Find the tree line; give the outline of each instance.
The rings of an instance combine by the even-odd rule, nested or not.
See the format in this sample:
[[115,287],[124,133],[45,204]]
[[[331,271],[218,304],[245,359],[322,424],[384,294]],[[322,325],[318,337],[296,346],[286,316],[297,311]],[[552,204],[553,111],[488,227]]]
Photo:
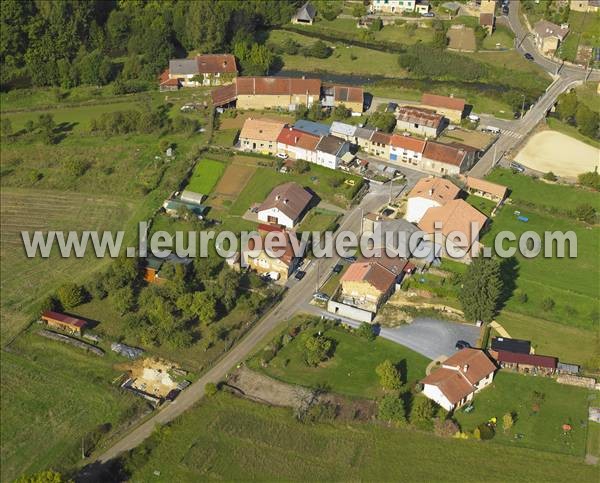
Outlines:
[[[254,44],[261,29],[289,21],[299,2],[278,0],[249,0],[244,2],[211,0],[196,2],[177,0],[155,2],[56,0],[41,2],[30,0],[6,0],[1,3],[1,35],[0,60],[3,67],[0,76],[0,83],[3,89],[22,85],[71,87],[82,84],[101,85],[117,79],[123,82],[155,79],[158,73],[168,65],[168,59],[175,55],[183,56],[192,51],[203,53],[229,52],[252,39]],[[249,55],[240,59],[243,66],[255,74],[269,59],[264,47],[251,47]]]

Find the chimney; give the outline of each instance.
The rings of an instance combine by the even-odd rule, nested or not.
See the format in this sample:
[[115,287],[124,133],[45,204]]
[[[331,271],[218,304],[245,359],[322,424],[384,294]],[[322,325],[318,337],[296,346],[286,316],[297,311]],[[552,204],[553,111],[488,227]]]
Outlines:
[[465,374],[468,370],[469,366],[468,364],[464,364],[462,369]]
[[299,140],[299,137],[297,136],[294,137],[294,141],[296,144]]
[[286,206],[287,205],[289,201],[288,199],[284,199],[283,202]]
[[275,200],[278,201],[280,200],[281,196],[280,195],[276,195]]
[[435,190],[431,189],[429,191],[429,196],[432,196],[434,191]]

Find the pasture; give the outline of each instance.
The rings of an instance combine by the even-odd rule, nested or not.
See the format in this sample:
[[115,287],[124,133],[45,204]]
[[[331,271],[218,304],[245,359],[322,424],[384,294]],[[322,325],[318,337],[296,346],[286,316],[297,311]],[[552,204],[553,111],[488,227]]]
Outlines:
[[[492,442],[515,447],[521,447],[566,454],[581,457],[585,455],[588,409],[588,389],[562,385],[550,378],[529,376],[501,371],[495,375],[492,385],[482,390],[474,399],[474,410],[468,414],[461,410],[456,412],[455,416],[463,431],[471,431],[478,425],[484,423],[494,416],[498,419],[498,426]],[[511,430],[504,431],[502,427],[502,418],[505,413],[515,413],[515,423]],[[562,429],[563,424],[570,424],[573,430],[566,432]],[[520,439],[514,437],[518,434],[522,435]]]
[[490,457],[490,445],[481,442],[444,439],[426,433],[385,427],[380,425],[351,423],[303,424],[296,421],[289,409],[268,407],[220,393],[189,411],[171,425],[157,434],[127,461],[132,481],[152,481],[157,470],[172,481],[191,482],[209,478],[227,480],[253,480],[345,481],[354,480],[385,481],[439,481],[441,477],[448,482],[464,482],[466,470],[477,472],[471,479],[488,480],[501,477],[502,481],[595,481],[598,468],[584,464],[580,458],[503,446],[501,457]]
[[374,398],[383,394],[375,368],[387,359],[398,365],[404,381],[410,386],[425,375],[425,368],[429,362],[427,358],[393,342],[380,338],[370,342],[341,328],[325,330],[324,335],[334,341],[335,351],[333,357],[317,367],[310,367],[305,364],[303,357],[303,343],[305,338],[315,333],[317,329],[308,329],[302,332],[279,351],[275,358],[271,360],[266,368],[260,368],[260,352],[248,363],[251,367],[284,382],[311,387],[323,384],[334,392],[355,397]]
[[1,415],[2,435],[1,456],[3,481],[12,481],[20,475],[50,468],[59,470],[72,468],[81,458],[82,437],[88,450],[92,449],[92,433],[101,425],[114,428],[132,417],[143,407],[140,399],[120,391],[111,382],[120,374],[111,367],[118,359],[110,352],[103,357],[87,354],[75,348],[43,338],[30,331],[11,345],[10,351],[3,350],[1,367],[2,383]]
[[199,160],[195,168],[192,176],[186,188],[187,189],[197,193],[201,193],[206,195],[210,194],[217,183],[225,171],[226,165],[219,161],[204,158]]

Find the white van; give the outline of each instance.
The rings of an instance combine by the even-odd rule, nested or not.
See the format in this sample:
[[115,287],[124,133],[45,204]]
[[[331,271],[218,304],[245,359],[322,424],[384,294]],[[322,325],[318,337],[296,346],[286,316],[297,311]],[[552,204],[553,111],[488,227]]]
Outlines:
[[468,117],[469,120],[473,122],[478,122],[480,119],[480,117],[476,115],[472,114],[471,113]]
[[487,126],[482,130],[485,131],[490,132],[494,134],[498,135],[502,132],[501,131],[499,128],[492,126]]

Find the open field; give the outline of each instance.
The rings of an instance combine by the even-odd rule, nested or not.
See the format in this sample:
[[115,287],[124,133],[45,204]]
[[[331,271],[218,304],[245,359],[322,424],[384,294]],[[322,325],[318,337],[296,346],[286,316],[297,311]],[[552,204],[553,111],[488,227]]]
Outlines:
[[49,230],[115,230],[127,227],[133,228],[135,209],[135,202],[120,197],[96,195],[59,191],[11,188],[2,188],[0,208],[2,236],[1,240],[2,276],[2,319],[1,332],[3,339],[9,338],[17,333],[24,325],[36,302],[62,283],[74,281],[83,282],[102,266],[106,266],[107,260],[96,258],[89,252],[83,260],[74,257],[62,258],[56,248],[49,259],[37,257],[33,259],[27,258],[22,245],[20,230],[31,232],[38,230],[45,232]]
[[483,49],[489,50],[493,50],[498,48],[498,44],[500,44],[500,48],[505,49],[512,49],[514,46],[514,35],[512,31],[508,28],[501,25],[497,25],[492,35],[487,35],[484,39],[482,45]]
[[107,425],[108,429],[126,421],[142,407],[141,399],[120,391],[111,382],[120,374],[111,367],[118,359],[110,352],[103,357],[87,354],[75,348],[42,338],[31,332],[21,337],[7,350],[2,350],[2,400],[1,405],[2,437],[2,481],[10,481],[24,473],[31,473],[49,468],[59,469],[72,467],[81,457],[82,437],[86,437],[86,449],[91,449],[91,433],[100,425]]
[[600,458],[600,423],[592,422],[590,421],[588,424],[587,453]]
[[[478,425],[486,422],[493,417],[497,417],[498,425],[493,442],[518,447],[522,447],[583,457],[585,453],[587,428],[588,398],[589,390],[560,384],[550,378],[536,377],[500,371],[496,375],[492,384],[477,394],[473,403],[475,408],[472,412],[466,413],[460,410],[456,412],[455,416],[463,431],[471,431]],[[516,416],[514,426],[510,431],[504,432],[502,426],[502,415],[513,412]],[[561,429],[563,424],[572,425],[572,430],[566,433]],[[516,434],[523,435],[521,439],[515,439]],[[536,403],[539,407],[537,412],[535,408]],[[535,392],[544,396],[536,396]]]
[[592,171],[600,166],[600,150],[562,133],[548,130],[536,133],[531,137],[515,157],[516,161],[532,169],[543,172],[551,171],[560,176],[575,178],[580,173]]
[[447,36],[449,40],[448,49],[452,50],[461,51],[474,52],[476,49],[476,44],[474,32],[472,28],[465,27],[461,28],[451,28],[447,31]]
[[335,352],[332,358],[315,368],[307,366],[303,359],[303,342],[306,337],[314,333],[317,329],[308,329],[302,332],[291,342],[281,349],[273,360],[263,369],[259,365],[260,353],[248,364],[253,368],[285,382],[311,387],[324,384],[333,392],[356,397],[374,398],[382,394],[378,378],[375,372],[376,366],[387,359],[398,365],[405,381],[410,385],[425,376],[425,368],[429,362],[427,358],[388,340],[378,338],[372,343],[341,328],[334,328],[325,331],[323,335],[335,341]]
[[[303,71],[320,71],[336,73],[371,75],[379,75],[387,77],[402,77],[405,73],[399,66],[397,62],[397,55],[356,46],[350,46],[341,41],[336,43],[324,42],[335,48],[333,53],[329,58],[323,59],[308,57],[300,54],[296,55],[281,54],[285,69]],[[304,46],[313,44],[317,39],[308,36],[281,30],[273,30],[268,38],[270,42],[280,45],[285,38],[291,38],[299,44]]]
[[204,158],[199,161],[189,182],[186,189],[199,193],[208,195],[217,183],[223,174],[226,168],[225,164],[219,161]]
[[133,481],[152,481],[155,471],[168,475],[172,481],[191,482],[208,478],[230,480],[310,480],[345,481],[354,480],[385,481],[465,481],[465,471],[473,470],[470,481],[577,481],[584,483],[595,481],[597,468],[583,464],[581,459],[563,455],[506,447],[502,449],[501,457],[491,457],[490,445],[480,442],[442,439],[429,434],[366,424],[339,423],[327,424],[301,424],[294,419],[290,410],[268,407],[222,394],[204,402],[181,417],[168,429],[153,437],[148,447],[151,451],[145,456],[139,452],[130,461]]

